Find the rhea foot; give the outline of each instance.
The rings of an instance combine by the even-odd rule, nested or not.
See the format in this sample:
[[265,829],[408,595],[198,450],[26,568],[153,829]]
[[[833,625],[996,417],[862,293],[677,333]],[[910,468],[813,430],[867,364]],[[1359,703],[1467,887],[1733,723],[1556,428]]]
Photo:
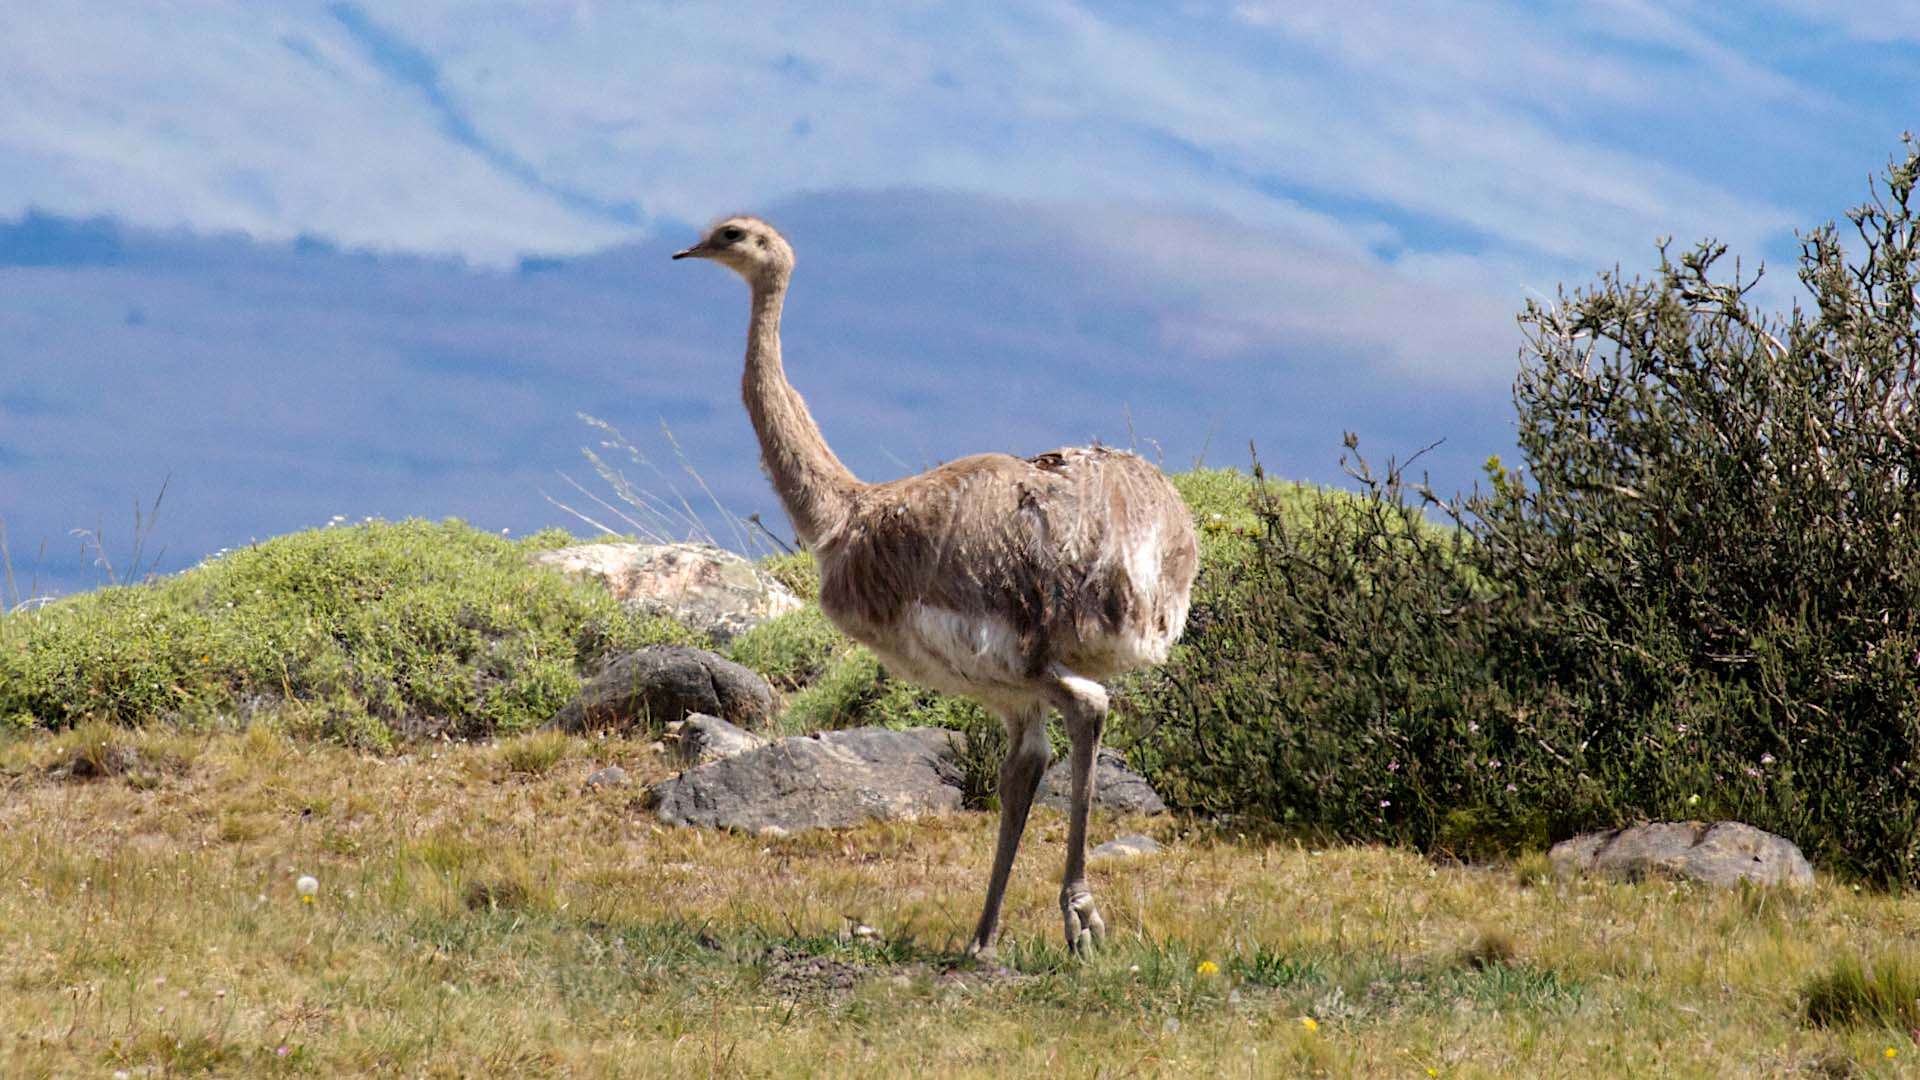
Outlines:
[[1105,941],[1105,926],[1089,891],[1081,887],[1063,892],[1061,901],[1066,939],[1069,951],[1079,955],[1087,955]]

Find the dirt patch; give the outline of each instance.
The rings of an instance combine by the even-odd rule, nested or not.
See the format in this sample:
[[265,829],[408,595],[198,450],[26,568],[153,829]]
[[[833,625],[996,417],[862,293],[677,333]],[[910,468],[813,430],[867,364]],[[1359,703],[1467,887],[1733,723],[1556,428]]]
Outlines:
[[935,986],[964,992],[990,989],[1019,983],[1029,977],[1012,968],[990,962],[960,962],[938,973],[933,980]]
[[506,879],[470,881],[467,885],[462,896],[468,910],[483,911],[519,909],[528,907],[529,893],[525,886],[517,881]]
[[857,965],[780,946],[772,946],[765,955],[766,972],[762,987],[781,998],[838,1001],[850,995],[865,972]]
[[164,776],[184,774],[187,763],[167,755],[151,755],[135,747],[108,743],[81,746],[45,767],[44,774],[48,779],[61,782],[84,782],[113,777],[124,777],[136,787],[152,787]]

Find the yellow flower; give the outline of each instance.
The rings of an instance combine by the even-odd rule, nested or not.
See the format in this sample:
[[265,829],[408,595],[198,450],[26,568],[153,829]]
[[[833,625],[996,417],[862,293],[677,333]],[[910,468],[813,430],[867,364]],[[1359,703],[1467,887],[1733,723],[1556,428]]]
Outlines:
[[1426,1069],[1426,1074],[1430,1077],[1437,1077],[1439,1074],[1437,1068],[1430,1067]]
[[1217,975],[1220,969],[1216,963],[1210,960],[1204,960],[1196,967],[1196,972],[1199,976],[1206,977],[1211,977]]
[[1302,1016],[1299,1021],[1302,1027],[1308,1031],[1313,1032],[1317,1031],[1319,1026],[1316,1020],[1309,1016]]
[[1886,1059],[1891,1060],[1897,1057],[1897,1048],[1890,1046],[1884,1050],[1883,1055]]

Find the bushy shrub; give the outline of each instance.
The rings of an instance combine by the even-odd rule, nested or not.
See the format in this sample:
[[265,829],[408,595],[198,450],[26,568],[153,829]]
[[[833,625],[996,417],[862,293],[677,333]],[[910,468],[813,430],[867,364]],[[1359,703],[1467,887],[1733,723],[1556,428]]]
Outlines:
[[1516,755],[1515,709],[1485,640],[1486,612],[1496,595],[1472,570],[1467,533],[1427,521],[1399,485],[1397,471],[1377,480],[1356,460],[1363,493],[1350,495],[1269,482],[1256,469],[1238,480],[1238,497],[1257,524],[1243,531],[1244,550],[1220,549],[1225,557],[1203,559],[1187,634],[1166,666],[1128,679],[1116,696],[1117,736],[1173,805],[1213,815],[1243,815],[1338,835],[1451,847],[1507,846],[1541,838],[1556,824],[1536,800],[1540,781],[1560,766],[1538,752]]
[[1881,880],[1920,881],[1920,624],[1920,330],[1915,293],[1920,247],[1912,205],[1920,148],[1911,145],[1867,203],[1849,213],[1863,254],[1852,262],[1831,225],[1803,236],[1800,275],[1814,307],[1769,318],[1747,301],[1755,279],[1715,274],[1725,247],[1706,243],[1672,262],[1663,248],[1658,279],[1645,284],[1604,277],[1597,289],[1525,311],[1532,357],[1516,387],[1525,475],[1504,475],[1475,507],[1479,561],[1488,574],[1536,597],[1541,620],[1527,662],[1581,719],[1589,754],[1604,762],[1627,810],[1670,815],[1697,791],[1706,809],[1787,833],[1819,861]]
[[1754,279],[1720,274],[1723,246],[1706,243],[1674,261],[1663,245],[1658,274],[1648,283],[1614,276],[1521,315],[1529,344],[1515,391],[1523,469],[1489,463],[1489,488],[1448,508],[1459,530],[1448,536],[1421,525],[1434,503],[1407,491],[1393,474],[1366,487],[1360,514],[1321,513],[1304,529],[1258,492],[1252,548],[1201,586],[1192,632],[1166,670],[1144,679],[1128,706],[1147,763],[1175,802],[1198,809],[1260,815],[1349,836],[1395,838],[1444,847],[1515,846],[1639,817],[1736,816],[1795,838],[1820,862],[1884,881],[1920,881],[1920,626],[1920,421],[1914,399],[1920,364],[1915,288],[1920,251],[1911,204],[1920,155],[1911,147],[1870,203],[1850,213],[1864,254],[1852,263],[1831,226],[1804,236],[1800,273],[1814,306],[1770,318],[1748,303]]
[[698,642],[697,636],[671,621],[631,615],[601,589],[528,564],[529,553],[571,541],[558,531],[515,542],[454,522],[415,521],[304,531],[227,554],[180,574],[143,585],[107,588],[0,618],[0,713],[14,727],[66,727],[87,719],[133,725],[163,719],[203,722],[242,712],[269,711],[297,730],[375,748],[389,745],[394,735],[482,735],[520,730],[547,719],[576,692],[583,669],[613,652],[659,642]]

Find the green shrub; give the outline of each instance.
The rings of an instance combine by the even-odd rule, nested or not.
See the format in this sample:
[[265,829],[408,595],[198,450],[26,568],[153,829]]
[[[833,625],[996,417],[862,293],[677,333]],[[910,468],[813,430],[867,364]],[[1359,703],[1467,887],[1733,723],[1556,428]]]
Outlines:
[[1488,490],[1448,507],[1453,531],[1424,521],[1438,503],[1388,470],[1343,509],[1322,503],[1305,525],[1263,485],[1249,502],[1258,524],[1234,530],[1233,558],[1204,568],[1189,635],[1165,670],[1139,678],[1125,706],[1143,760],[1173,803],[1204,811],[1257,815],[1350,837],[1395,839],[1452,849],[1530,847],[1580,828],[1622,824],[1636,817],[1736,817],[1795,838],[1818,863],[1885,881],[1920,882],[1920,642],[1920,320],[1915,319],[1920,239],[1911,205],[1920,157],[1911,145],[1873,201],[1848,215],[1864,241],[1852,264],[1831,226],[1805,236],[1800,271],[1815,306],[1770,318],[1748,305],[1752,278],[1716,276],[1723,247],[1705,243],[1641,283],[1606,274],[1595,287],[1525,309],[1528,350],[1515,390],[1522,469],[1488,462]]
[[874,725],[896,728],[934,726],[966,730],[985,719],[984,709],[972,701],[927,690],[888,674],[870,649],[852,644],[836,655],[817,680],[790,697],[785,724],[792,730],[808,731]]
[[1910,145],[1871,202],[1849,213],[1864,255],[1853,263],[1831,225],[1803,236],[1800,275],[1815,306],[1776,318],[1756,313],[1746,299],[1754,280],[1714,274],[1725,247],[1707,243],[1671,262],[1663,249],[1658,279],[1646,284],[1605,276],[1597,288],[1524,313],[1532,357],[1515,388],[1525,474],[1497,473],[1492,492],[1475,504],[1478,561],[1487,574],[1539,599],[1525,661],[1550,706],[1568,713],[1622,815],[1677,816],[1698,793],[1696,814],[1737,817],[1795,838],[1817,863],[1884,881],[1920,881],[1920,643],[1920,329],[1915,293],[1920,247],[1912,205],[1920,148]]
[[830,623],[815,603],[810,602],[806,608],[780,616],[748,630],[734,638],[727,650],[729,658],[759,673],[780,691],[793,691],[817,681],[839,654],[852,648],[854,644]]
[[547,774],[573,751],[575,744],[570,736],[558,731],[536,731],[501,740],[496,747],[496,753],[500,762],[511,772],[533,776],[541,776]]
[[205,722],[261,709],[286,712],[289,729],[381,749],[397,735],[512,733],[544,721],[576,692],[582,670],[613,652],[660,642],[697,642],[697,637],[672,621],[631,615],[601,589],[528,564],[529,553],[571,540],[557,531],[514,542],[453,522],[415,521],[305,531],[223,555],[181,574],[142,585],[103,589],[0,618],[0,713],[12,724],[62,728],[89,719],[128,725],[158,720]]
[[1490,592],[1470,569],[1468,534],[1426,521],[1393,474],[1378,482],[1357,462],[1364,492],[1354,495],[1268,482],[1257,469],[1238,480],[1238,497],[1256,524],[1242,529],[1243,546],[1220,546],[1203,558],[1187,632],[1166,666],[1127,679],[1116,697],[1117,737],[1172,805],[1213,815],[1243,815],[1337,835],[1397,840],[1429,847],[1506,847],[1542,839],[1553,823],[1535,800],[1542,775],[1561,768],[1540,754],[1513,755],[1516,732],[1498,720],[1514,714],[1483,638]]
[[784,555],[770,556],[761,560],[759,565],[803,600],[813,601],[818,599],[819,579],[817,567],[810,552],[800,551]]

